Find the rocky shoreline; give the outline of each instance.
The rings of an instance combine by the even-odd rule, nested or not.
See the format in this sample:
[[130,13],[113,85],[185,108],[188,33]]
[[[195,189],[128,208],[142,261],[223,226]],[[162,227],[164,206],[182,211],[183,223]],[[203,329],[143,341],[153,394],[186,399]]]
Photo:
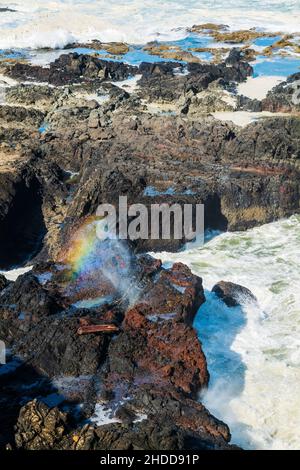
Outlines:
[[[168,269],[145,253],[149,251],[179,250],[186,240],[138,240],[129,246],[118,243],[103,247],[109,257],[86,270],[72,269],[69,255],[78,233],[92,223],[96,209],[101,202],[117,203],[119,195],[126,195],[129,202],[154,203],[205,203],[205,221],[207,230],[242,230],[299,212],[299,172],[300,106],[293,101],[294,85],[300,75],[295,74],[273,89],[260,101],[238,95],[238,85],[252,75],[252,68],[241,51],[233,47],[225,61],[213,64],[170,62],[142,63],[139,67],[75,53],[63,54],[47,68],[20,62],[0,64],[1,81],[5,86],[4,102],[0,108],[0,269],[6,270],[16,265],[30,264],[34,269],[11,282],[0,276],[0,337],[9,349],[10,358],[6,366],[0,366],[1,448],[44,449],[233,449],[229,427],[217,419],[199,402],[199,394],[209,385],[209,373],[204,353],[193,326],[195,315],[205,300],[201,279],[180,262]],[[262,119],[245,127],[214,119],[213,112],[238,110],[282,112],[286,115]],[[227,283],[220,283],[212,290],[229,305],[236,305],[241,295],[255,301],[247,289]],[[97,257],[103,248],[99,246],[95,252]]]

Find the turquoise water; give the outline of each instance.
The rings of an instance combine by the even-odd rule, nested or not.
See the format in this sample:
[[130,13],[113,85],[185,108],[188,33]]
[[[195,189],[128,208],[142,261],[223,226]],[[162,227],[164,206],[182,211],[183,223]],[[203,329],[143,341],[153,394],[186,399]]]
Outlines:
[[300,5],[298,0],[254,0],[250,2],[246,0],[182,0],[117,0],[110,2],[103,0],[58,0],[54,2],[42,0],[15,0],[11,2],[4,0],[0,0],[0,7],[10,6],[16,11],[12,12],[1,13],[0,20],[0,49],[19,48],[62,47],[68,43],[76,41],[85,41],[97,38],[103,41],[124,41],[131,44],[143,44],[151,40],[169,41],[182,39],[186,37],[186,29],[196,24],[211,22],[226,24],[232,29],[257,27],[264,30],[271,31],[295,32],[299,30],[299,23]]
[[41,134],[45,133],[48,129],[49,128],[49,124],[47,123],[42,123],[42,125],[40,126],[38,130]]

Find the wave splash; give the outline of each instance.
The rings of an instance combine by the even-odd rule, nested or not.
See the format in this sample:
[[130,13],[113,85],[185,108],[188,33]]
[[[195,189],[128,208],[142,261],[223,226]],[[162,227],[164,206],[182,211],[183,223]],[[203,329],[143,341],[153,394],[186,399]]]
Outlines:
[[209,0],[158,0],[117,0],[111,3],[104,0],[72,0],[68,1],[62,0],[47,2],[40,0],[15,0],[10,4],[5,0],[0,0],[0,7],[9,7],[12,11],[2,12],[0,16],[0,49],[19,48],[63,48],[66,44],[76,41],[84,42],[94,39],[98,39],[102,41],[121,41],[133,44],[142,44],[154,40],[179,40],[187,36],[186,28],[198,23],[211,22],[227,24],[233,29],[257,27],[272,31],[279,30],[289,32],[295,32],[299,30],[298,19],[300,11],[299,1],[295,0],[254,0],[250,3],[246,0],[217,0],[213,2]]

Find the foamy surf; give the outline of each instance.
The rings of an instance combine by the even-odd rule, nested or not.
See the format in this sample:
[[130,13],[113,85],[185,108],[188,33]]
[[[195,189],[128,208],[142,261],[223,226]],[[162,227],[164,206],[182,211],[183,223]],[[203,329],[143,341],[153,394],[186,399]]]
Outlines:
[[[198,313],[194,325],[199,333],[208,362],[211,379],[209,390],[201,399],[211,412],[229,424],[232,432],[233,442],[249,449],[298,449],[300,444],[300,385],[300,223],[300,216],[294,216],[289,219],[276,222],[243,232],[221,234],[208,242],[204,247],[175,254],[167,253],[155,254],[165,262],[181,261],[189,265],[193,272],[203,277],[207,300]],[[221,279],[238,283],[250,288],[258,299],[259,307],[249,304],[240,308],[229,308],[214,296],[210,291],[214,284]]]
[[46,2],[42,0],[15,0],[11,4],[4,0],[0,0],[0,7],[10,7],[13,11],[1,12],[0,23],[0,49],[19,48],[63,47],[68,43],[75,41],[86,41],[97,38],[103,41],[123,41],[133,44],[140,44],[155,40],[177,40],[187,35],[186,28],[198,23],[211,22],[227,24],[232,29],[258,27],[268,31],[295,32],[299,30],[298,16],[300,11],[299,3],[294,0],[285,1],[281,0],[254,0],[250,2],[243,0],[216,1],[206,0],[179,0],[156,1],[152,0],[133,0],[108,2],[104,0],[88,0]]

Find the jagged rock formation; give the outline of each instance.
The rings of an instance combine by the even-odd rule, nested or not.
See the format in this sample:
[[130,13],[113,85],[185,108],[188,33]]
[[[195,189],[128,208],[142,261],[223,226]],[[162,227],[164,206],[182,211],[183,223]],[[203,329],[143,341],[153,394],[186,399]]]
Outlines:
[[[114,253],[105,273],[97,263],[91,272],[72,267],[67,256],[70,243],[82,225],[91,223],[99,203],[117,203],[120,195],[128,196],[128,203],[204,203],[206,229],[241,230],[299,212],[299,149],[300,121],[291,100],[291,86],[299,76],[289,78],[287,85],[277,87],[260,103],[231,95],[237,84],[252,74],[252,68],[235,48],[227,59],[219,64],[183,63],[140,64],[139,68],[86,55],[64,54],[47,68],[23,63],[1,64],[1,72],[17,81],[5,91],[5,103],[0,108],[0,270],[27,263],[33,263],[33,271],[10,283],[0,276],[0,338],[9,346],[12,356],[8,365],[0,374],[2,427],[0,435],[0,445],[29,449],[231,449],[229,428],[210,414],[197,400],[198,392],[208,386],[209,374],[202,346],[192,326],[195,315],[205,300],[201,279],[180,263],[164,270],[160,262],[142,253],[152,250],[178,250],[186,240],[135,240]],[[244,107],[293,113],[256,122],[244,128],[217,120],[208,114],[217,110],[238,109]],[[219,285],[217,291],[231,305],[239,286]],[[72,387],[57,379],[63,374],[72,381]],[[78,334],[86,327],[90,327],[90,334]]]

